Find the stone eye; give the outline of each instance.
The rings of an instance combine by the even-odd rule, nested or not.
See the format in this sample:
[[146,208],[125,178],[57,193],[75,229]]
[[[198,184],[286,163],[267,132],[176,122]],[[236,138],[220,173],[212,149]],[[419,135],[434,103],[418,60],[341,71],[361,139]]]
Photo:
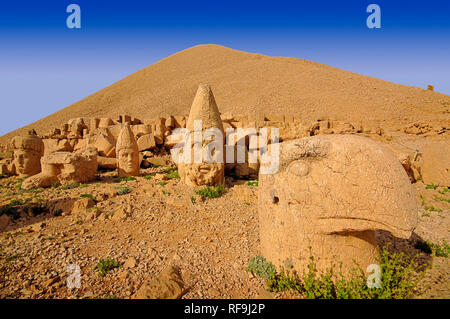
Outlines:
[[288,168],[289,173],[293,174],[297,176],[305,176],[308,174],[309,170],[308,166],[306,163],[298,161],[295,161],[291,163]]

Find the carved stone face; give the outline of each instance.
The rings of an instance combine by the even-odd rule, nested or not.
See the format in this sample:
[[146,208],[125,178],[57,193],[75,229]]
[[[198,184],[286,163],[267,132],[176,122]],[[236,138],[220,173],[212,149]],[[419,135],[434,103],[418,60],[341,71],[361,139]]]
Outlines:
[[137,175],[139,171],[139,152],[132,148],[123,148],[125,149],[121,149],[118,153],[118,159],[119,175]]
[[185,166],[186,181],[187,180],[191,182],[189,183],[195,186],[206,185],[215,185],[221,183],[223,178],[224,170],[224,163],[192,163]]
[[30,176],[39,173],[41,169],[40,160],[41,155],[40,152],[34,150],[20,149],[15,149],[14,152],[14,162],[16,170],[19,175],[25,175]]

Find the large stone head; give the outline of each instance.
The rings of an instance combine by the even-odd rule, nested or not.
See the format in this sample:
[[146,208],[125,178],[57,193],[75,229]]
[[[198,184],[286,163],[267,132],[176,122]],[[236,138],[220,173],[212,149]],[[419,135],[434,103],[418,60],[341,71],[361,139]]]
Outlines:
[[321,135],[280,143],[279,171],[275,174],[259,175],[259,209],[262,253],[270,260],[279,265],[291,264],[301,272],[308,264],[310,255],[314,256],[319,268],[324,269],[333,265],[338,266],[342,264],[344,271],[355,267],[355,262],[365,270],[368,265],[377,263],[378,255],[374,230],[385,230],[398,237],[409,238],[417,222],[417,208],[412,186],[402,166],[390,151],[381,145],[367,138],[351,135]]
[[190,137],[185,141],[191,149],[191,154],[183,159],[191,158],[188,160],[181,160],[179,164],[179,170],[181,179],[188,185],[192,186],[209,185],[216,185],[224,182],[224,131],[223,126],[217,106],[210,86],[206,84],[200,84],[192,105],[186,127],[189,133]]
[[12,139],[11,144],[12,148],[14,152],[14,163],[16,170],[16,174],[23,176],[31,176],[36,174],[41,171],[41,167],[40,160],[43,154],[44,146],[42,140],[38,137],[34,131],[30,131],[26,136],[16,136]]
[[137,143],[129,123],[123,124],[119,135],[117,141],[116,148],[116,152],[118,163],[118,174],[120,177],[129,176],[135,176],[139,175],[139,151]]

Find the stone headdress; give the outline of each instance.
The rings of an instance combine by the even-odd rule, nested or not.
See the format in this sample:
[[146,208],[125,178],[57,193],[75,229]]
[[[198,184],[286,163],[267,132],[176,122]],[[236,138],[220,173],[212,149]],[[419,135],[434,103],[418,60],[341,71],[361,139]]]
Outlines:
[[11,141],[11,145],[12,149],[21,149],[35,151],[39,153],[43,153],[44,146],[42,140],[36,134],[34,130],[30,130],[26,136],[15,136]]
[[129,123],[125,123],[123,124],[122,125],[121,130],[117,140],[116,147],[116,153],[118,154],[119,151],[125,149],[132,149],[138,151],[138,145]]

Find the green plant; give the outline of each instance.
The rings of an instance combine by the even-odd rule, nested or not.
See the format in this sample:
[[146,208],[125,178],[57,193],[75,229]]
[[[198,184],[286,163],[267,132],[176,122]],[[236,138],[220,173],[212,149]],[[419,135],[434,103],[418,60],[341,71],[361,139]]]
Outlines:
[[119,267],[119,263],[115,259],[109,258],[105,258],[107,259],[100,259],[97,264],[95,268],[98,270],[99,274],[100,277],[104,277],[106,274],[108,272],[114,269]]
[[444,195],[448,192],[450,192],[450,189],[448,187],[444,187],[442,190],[438,190],[439,193],[443,195]]
[[16,253],[16,254],[13,255],[6,258],[5,260],[6,262],[10,262],[19,258],[20,258],[20,255]]
[[450,248],[449,244],[445,241],[442,242],[442,245],[434,243],[430,241],[426,241],[426,244],[436,257],[448,257],[450,253]]
[[85,194],[81,194],[80,197],[81,198],[88,198],[94,200],[94,198],[92,194],[83,193]]
[[248,206],[250,206],[252,204],[248,202],[243,203]]
[[62,185],[58,182],[54,182],[51,184],[51,188],[57,188],[61,186]]
[[80,218],[77,218],[75,222],[77,225],[81,225],[83,222],[84,221]]
[[65,190],[73,189],[79,187],[79,184],[77,183],[71,183],[73,184],[68,184],[63,186],[62,189]]
[[442,210],[434,207],[435,206],[429,205],[431,206],[424,206],[424,209],[428,211],[437,212],[442,212]]
[[179,174],[177,170],[171,170],[168,174],[167,176],[169,180],[170,179],[180,178]]
[[171,193],[163,189],[162,192],[164,195],[170,195]]
[[80,184],[79,187],[81,189],[88,187],[88,184]]
[[116,187],[117,190],[118,188],[118,190],[117,194],[120,195],[124,195],[130,193],[131,193],[132,190],[128,187],[125,186],[121,187]]
[[430,185],[426,185],[426,189],[432,189],[436,190],[438,187],[438,185],[436,185],[433,183]]
[[126,176],[128,177],[124,177],[120,178],[120,182],[126,181],[124,182],[131,181],[135,181],[136,179],[135,177],[131,176]]
[[436,200],[445,202],[450,203],[450,199],[445,198],[441,197],[439,197],[435,196],[434,199]]
[[286,270],[282,268],[277,272],[274,265],[267,261],[261,256],[256,256],[250,260],[248,270],[266,280],[267,288],[271,291],[279,291],[292,290],[297,292],[308,298],[347,299],[399,299],[411,297],[413,290],[424,276],[424,269],[417,264],[414,258],[407,258],[401,253],[389,253],[386,247],[380,251],[379,268],[380,266],[380,284],[379,288],[374,287],[369,288],[368,283],[368,278],[360,267],[356,265],[347,276],[343,275],[341,269],[337,274],[333,265],[329,268],[323,271],[319,272],[316,267],[314,258],[311,255],[309,265],[300,277],[295,270]]
[[156,182],[156,184],[162,186],[164,186],[168,183],[165,181],[158,181],[160,182]]
[[225,189],[224,185],[220,184],[214,187],[206,186],[205,186],[195,191],[196,194],[202,196],[203,198],[207,197],[208,198],[217,198],[221,196],[225,193],[226,193],[226,189]]
[[248,266],[246,270],[266,280],[270,280],[274,278],[275,278],[277,271],[276,272],[276,267],[270,262],[266,260],[264,256],[258,255],[259,256],[252,257],[249,262]]
[[192,197],[190,198],[193,205],[194,204],[196,203],[196,198],[194,196],[190,196]]
[[153,175],[148,175],[144,177],[147,181],[148,180],[152,179]]
[[251,187],[258,186],[258,180],[254,180],[256,181],[249,181],[247,182],[247,186]]

